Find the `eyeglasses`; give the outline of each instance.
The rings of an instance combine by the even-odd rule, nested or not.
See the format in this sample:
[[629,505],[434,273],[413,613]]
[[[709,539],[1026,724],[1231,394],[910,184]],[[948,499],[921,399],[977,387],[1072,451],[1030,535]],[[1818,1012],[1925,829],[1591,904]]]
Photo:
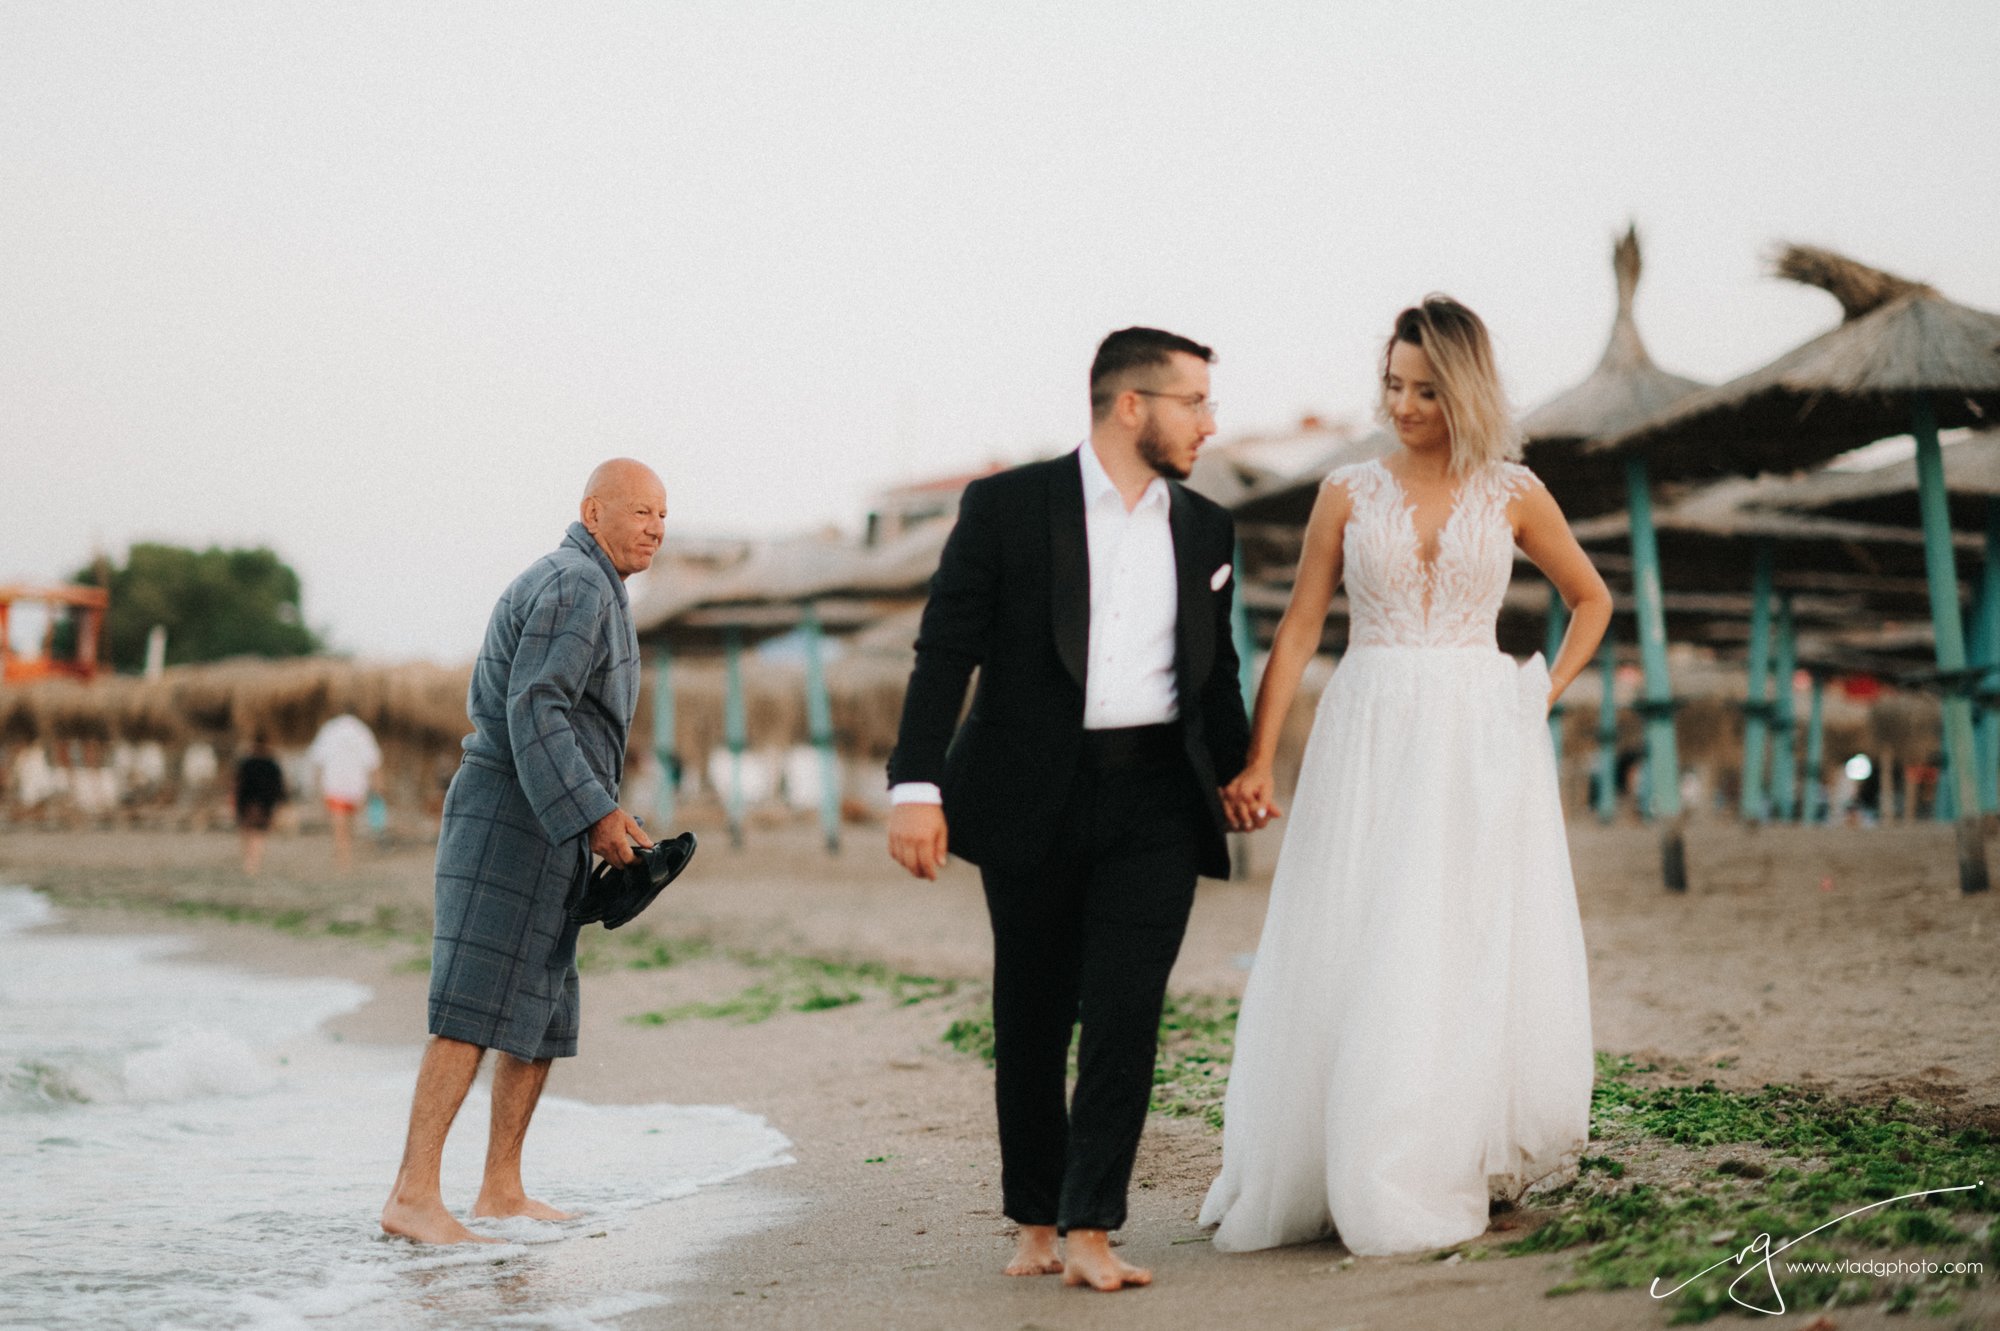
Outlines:
[[1219,403],[1200,394],[1185,395],[1175,394],[1152,390],[1135,389],[1130,390],[1142,396],[1155,397],[1175,401],[1199,415],[1205,415],[1212,419],[1216,418],[1219,411]]

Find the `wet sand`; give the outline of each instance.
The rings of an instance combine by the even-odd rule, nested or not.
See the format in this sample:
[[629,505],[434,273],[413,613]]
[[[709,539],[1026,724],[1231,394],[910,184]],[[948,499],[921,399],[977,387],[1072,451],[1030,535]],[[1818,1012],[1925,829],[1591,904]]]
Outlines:
[[[1139,1159],[1123,1255],[1156,1269],[1156,1287],[1111,1297],[998,1275],[1011,1230],[999,1212],[989,1070],[940,1041],[946,1024],[977,1006],[988,941],[975,872],[955,864],[935,886],[902,878],[881,853],[879,830],[857,827],[838,858],[817,851],[810,828],[757,828],[741,853],[706,828],[698,866],[642,921],[664,936],[708,939],[713,949],[660,969],[630,969],[618,939],[592,944],[603,964],[585,975],[583,1055],[556,1069],[554,1092],[604,1102],[729,1103],[764,1115],[795,1142],[798,1162],[672,1205],[682,1224],[749,1212],[768,1217],[767,1228],[658,1281],[675,1303],[621,1320],[632,1327],[1210,1327],[1256,1320],[1272,1326],[1604,1328],[1665,1325],[1665,1311],[1637,1290],[1545,1298],[1568,1266],[1562,1255],[1446,1264],[1420,1258],[1355,1260],[1333,1243],[1234,1257],[1213,1253],[1193,1218],[1219,1160],[1220,1138],[1197,1120],[1154,1118]],[[1955,889],[1950,829],[1762,829],[1695,823],[1688,838],[1693,891],[1677,898],[1658,887],[1654,834],[1640,827],[1575,827],[1572,840],[1591,964],[1596,1047],[1733,1087],[1786,1081],[1868,1101],[1905,1094],[1986,1126],[2000,1126],[2000,893],[1965,899]],[[50,889],[80,929],[164,929],[196,936],[206,958],[297,973],[347,976],[375,988],[375,1001],[331,1027],[343,1039],[404,1043],[422,1039],[430,848],[365,848],[353,873],[334,878],[320,837],[277,841],[264,878],[244,880],[226,834],[0,832],[0,879]],[[859,1002],[754,1022],[700,1017],[652,1027],[628,1019],[680,1003],[720,1001],[768,978],[728,955],[733,950],[881,962],[895,970],[965,981],[960,992],[899,1007],[874,988]],[[1268,876],[1202,887],[1174,989],[1239,994],[1262,921]],[[1989,1285],[1940,1325],[1976,1325],[2000,1312]],[[1904,1325],[1875,1305],[1830,1313],[1840,1328]],[[1806,1326],[1816,1314],[1798,1309],[1765,1325]],[[257,913],[266,923],[224,923],[228,911]],[[267,921],[288,911],[305,917],[290,931]]]

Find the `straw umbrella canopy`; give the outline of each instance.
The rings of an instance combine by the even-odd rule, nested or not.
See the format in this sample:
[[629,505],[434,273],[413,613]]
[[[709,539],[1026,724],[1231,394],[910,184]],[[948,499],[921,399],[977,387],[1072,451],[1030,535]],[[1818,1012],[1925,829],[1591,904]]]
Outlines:
[[[1226,504],[1231,509],[1243,555],[1245,586],[1259,585],[1278,594],[1276,613],[1281,613],[1303,545],[1304,530],[1326,475],[1342,466],[1389,454],[1397,446],[1393,435],[1378,429],[1356,439],[1335,442],[1307,465],[1288,475],[1268,475]],[[1255,597],[1251,598],[1252,610],[1266,608]]]
[[[1647,760],[1653,812],[1662,820],[1662,874],[1669,888],[1685,887],[1684,857],[1679,826],[1679,769],[1673,717],[1674,703],[1666,652],[1666,615],[1650,524],[1649,487],[1644,473],[1623,460],[1593,452],[1594,442],[1649,421],[1702,387],[1695,381],[1666,372],[1653,363],[1638,332],[1633,307],[1642,265],[1636,227],[1631,225],[1612,247],[1617,303],[1609,340],[1597,366],[1585,380],[1530,412],[1522,421],[1526,459],[1570,517],[1602,514],[1627,505],[1637,516],[1632,531],[1634,609],[1645,679],[1640,708],[1646,719]],[[1549,593],[1548,642],[1553,651],[1566,617],[1552,588]]]
[[[1919,496],[1938,674],[1951,685],[1970,685],[1938,430],[1990,421],[2000,409],[2000,316],[1948,301],[1935,288],[1878,270],[1822,249],[1794,245],[1779,253],[1777,275],[1824,288],[1840,302],[1842,324],[1758,370],[1685,400],[1658,420],[1592,445],[1592,449],[1644,459],[1659,479],[1803,469],[1883,437],[1910,433],[1916,440]],[[1961,691],[1945,700],[1947,750],[1958,784],[1960,881],[1964,891],[1984,890],[1987,882],[1982,829],[1973,813],[1979,800],[1970,697]]]
[[[1696,642],[1743,662],[1749,676],[1743,734],[1742,814],[1755,821],[1792,815],[1797,790],[1788,767],[1778,772],[1768,801],[1763,780],[1767,731],[1776,726],[1779,753],[1788,753],[1794,718],[1789,663],[1801,649],[1813,654],[1820,679],[1836,660],[1846,661],[1845,671],[1910,676],[1911,663],[1895,660],[1875,642],[1850,641],[1856,626],[1899,628],[1928,617],[1924,534],[1914,527],[1871,523],[1758,507],[1760,499],[1801,483],[1784,477],[1731,478],[1692,492],[1652,514],[1652,537],[1660,568],[1671,572],[1663,594],[1665,626],[1677,640]],[[1637,561],[1625,555],[1632,525],[1624,512],[1579,521],[1573,529],[1609,581],[1639,589]],[[1954,542],[1969,568],[1978,559],[1978,539],[1967,535]]]
[[800,625],[804,607],[814,605],[821,627],[832,633],[856,632],[923,600],[952,525],[947,522],[929,522],[876,548],[813,536],[784,540],[762,547],[743,562],[701,579],[649,592],[634,609],[635,626],[642,639],[681,649],[715,649],[730,630],[751,641],[788,633]]
[[[1811,514],[1833,519],[1920,530],[1922,524],[1919,477],[1913,456],[1863,470],[1844,471],[1824,470],[1792,478],[1768,478],[1744,499],[1748,507],[1769,511]],[[2000,429],[1981,430],[1941,448],[1945,495],[1952,528],[1957,532],[1986,532],[1992,504],[2000,500]]]
[[1974,426],[2000,419],[2000,316],[1950,301],[1931,286],[1883,272],[1824,249],[1794,244],[1781,250],[1774,264],[1777,276],[1824,289],[1842,305],[1842,323],[1758,370],[1679,401],[1664,415],[1593,443],[1590,451],[1644,454],[1657,481],[1803,470],[1875,440],[1912,431],[1912,399],[1927,399],[1936,429]]
[[1186,483],[1189,489],[1227,508],[1233,508],[1245,497],[1281,479],[1279,474],[1234,453],[1229,446],[1203,448]]
[[[1966,545],[1981,541],[1984,553],[1969,582],[1976,589],[1966,631],[1966,671],[1962,676],[1939,666],[1933,635],[1926,633],[1917,644],[1930,659],[1922,667],[1906,659],[1910,643],[1901,639],[1882,642],[1850,632],[1840,646],[1897,663],[1881,672],[1896,674],[1907,683],[1971,690],[1975,706],[1973,722],[1981,812],[2000,811],[2000,635],[2000,430],[1982,431],[1940,449],[1944,516],[1952,530],[1962,574]],[[1776,512],[1837,520],[1920,526],[1923,519],[1923,484],[1915,458],[1905,458],[1862,471],[1826,472],[1769,484],[1756,499],[1758,505]]]
[[[1799,622],[1802,646],[1809,639],[1823,664],[1841,659],[1856,673],[1909,674],[1920,664],[1906,658],[1912,630],[1928,621],[1927,589],[1922,531],[1909,527],[1769,510],[1759,505],[1773,493],[1799,484],[1789,478],[1729,479],[1696,492],[1653,515],[1662,564],[1673,571],[1672,585],[1663,594],[1668,627],[1676,639],[1698,643],[1739,659],[1754,651],[1755,621],[1767,611],[1769,594],[1786,597]],[[1630,587],[1634,569],[1622,551],[1629,540],[1629,519],[1622,511],[1573,524],[1576,536],[1614,587]],[[1744,591],[1745,575],[1774,546],[1786,551],[1785,566],[1771,566],[1765,607]],[[1967,570],[1976,567],[1982,543],[1970,534],[1953,537],[1957,558]],[[1629,595],[1620,592],[1620,611],[1630,604]],[[1921,640],[1927,652],[1930,632],[1924,627]]]
[[[1928,603],[1923,533],[1919,525],[1895,521],[1866,521],[1827,513],[1803,512],[1789,497],[1820,486],[1821,475],[1804,478],[1729,478],[1691,492],[1653,512],[1653,523],[1671,591],[1708,592],[1740,591],[1759,544],[1770,541],[1786,549],[1788,567],[1777,571],[1777,586],[1802,591],[1857,594],[1869,608],[1919,613]],[[1571,529],[1609,579],[1630,586],[1632,562],[1618,553],[1630,538],[1630,516],[1622,511],[1574,522]],[[1976,536],[1959,533],[1951,543],[1965,569],[1974,569],[1982,545]]]
[[[736,565],[687,584],[650,589],[633,616],[640,639],[653,648],[655,750],[669,767],[678,732],[670,662],[676,653],[720,650],[724,660],[723,737],[731,756],[725,805],[732,843],[742,845],[744,821],[743,757],[749,741],[748,699],[741,659],[746,644],[800,632],[805,669],[805,708],[808,732],[819,755],[820,821],[828,850],[837,850],[840,839],[839,789],[835,753],[835,708],[821,645],[823,633],[853,634],[922,603],[953,523],[929,522],[877,547],[813,537],[773,543]],[[672,821],[672,784],[663,782],[659,812],[663,821]]]
[[1592,516],[1622,507],[1626,498],[1624,469],[1620,463],[1588,448],[1593,442],[1647,424],[1706,385],[1661,369],[1653,362],[1638,332],[1632,308],[1643,263],[1636,228],[1630,225],[1612,249],[1617,305],[1610,336],[1597,367],[1581,382],[1538,406],[1520,421],[1526,441],[1525,459],[1571,518]]

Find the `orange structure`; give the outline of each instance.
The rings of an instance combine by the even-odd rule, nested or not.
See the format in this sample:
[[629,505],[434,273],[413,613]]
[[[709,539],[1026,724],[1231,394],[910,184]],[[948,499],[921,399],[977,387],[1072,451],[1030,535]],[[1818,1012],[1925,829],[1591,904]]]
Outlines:
[[[101,629],[110,598],[106,589],[79,585],[32,586],[0,584],[0,682],[10,683],[52,677],[89,680],[98,672]],[[34,656],[18,655],[11,649],[10,612],[16,602],[41,603],[51,610],[40,651]],[[61,607],[67,607],[77,622],[74,657],[70,660],[55,660],[53,652],[55,627]]]

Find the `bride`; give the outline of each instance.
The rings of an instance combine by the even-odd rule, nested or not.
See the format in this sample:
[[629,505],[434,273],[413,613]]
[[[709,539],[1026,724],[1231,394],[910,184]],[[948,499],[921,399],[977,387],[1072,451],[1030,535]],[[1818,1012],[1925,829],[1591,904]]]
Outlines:
[[[1402,446],[1388,457],[1337,469],[1324,482],[1309,522],[1296,580],[1258,691],[1248,765],[1224,792],[1232,818],[1256,827],[1275,816],[1273,760],[1281,727],[1344,574],[1351,608],[1350,644],[1317,708],[1240,1018],[1226,1104],[1223,1166],[1201,1210],[1222,1251],[1254,1250],[1337,1234],[1354,1254],[1379,1255],[1444,1248],[1484,1232],[1492,1179],[1512,1193],[1574,1160],[1586,1140],[1593,1067],[1584,951],[1546,721],[1549,707],[1590,660],[1611,617],[1611,598],[1545,487],[1512,458],[1519,454],[1484,323],[1461,304],[1436,294],[1398,316],[1383,354],[1381,410]],[[1518,547],[1551,579],[1574,614],[1556,662],[1519,665],[1497,650],[1495,625]]]

